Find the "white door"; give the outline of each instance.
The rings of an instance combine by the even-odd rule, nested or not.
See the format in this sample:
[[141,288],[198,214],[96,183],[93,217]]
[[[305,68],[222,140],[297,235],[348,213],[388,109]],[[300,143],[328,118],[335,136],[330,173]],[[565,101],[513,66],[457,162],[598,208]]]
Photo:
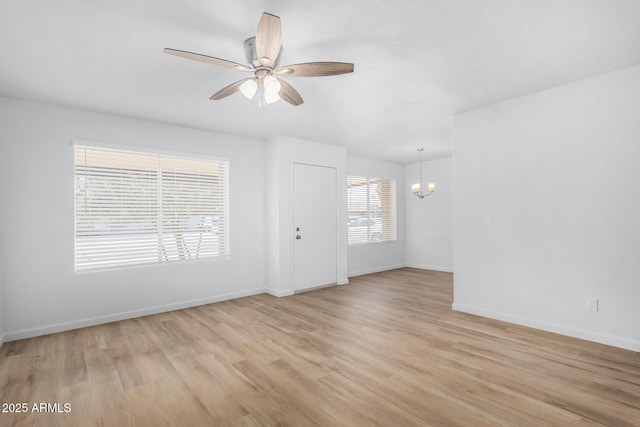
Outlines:
[[294,283],[295,290],[301,290],[336,283],[337,277],[337,220],[336,197],[336,168],[294,163],[294,229],[292,235],[295,240]]

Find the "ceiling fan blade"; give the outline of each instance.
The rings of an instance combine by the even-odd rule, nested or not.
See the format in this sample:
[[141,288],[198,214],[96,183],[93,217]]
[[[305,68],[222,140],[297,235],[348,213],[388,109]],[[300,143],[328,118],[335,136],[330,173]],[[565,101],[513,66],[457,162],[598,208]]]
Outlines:
[[220,90],[210,97],[211,100],[219,100],[228,96],[238,91],[241,85],[246,81],[253,78],[245,78],[230,85]]
[[341,62],[311,62],[309,63],[296,64],[284,66],[274,72],[274,74],[281,75],[285,75],[305,77],[328,76],[350,73],[354,71],[354,64]]
[[[281,23],[279,17],[265,12],[262,15],[259,22],[256,37],[256,52],[259,60],[263,61],[263,65],[271,65],[274,64],[279,54],[281,46]],[[266,64],[264,62],[263,58],[267,58],[268,60]]]
[[248,66],[244,65],[234,62],[218,58],[186,51],[179,50],[168,48],[164,48],[163,51],[165,53],[197,61],[204,62],[223,67],[233,68],[244,71],[251,70]]
[[304,102],[301,96],[298,91],[285,81],[279,78],[276,79],[281,83],[281,88],[279,94],[281,98],[292,105],[297,106]]

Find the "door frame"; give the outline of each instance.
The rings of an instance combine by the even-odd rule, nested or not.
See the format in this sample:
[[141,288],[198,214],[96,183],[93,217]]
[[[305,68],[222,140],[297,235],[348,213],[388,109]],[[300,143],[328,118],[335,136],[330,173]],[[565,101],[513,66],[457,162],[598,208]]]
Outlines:
[[[339,260],[340,246],[338,228],[340,223],[340,219],[339,186],[339,180],[338,167],[334,164],[304,160],[290,159],[291,186],[290,190],[292,195],[290,208],[292,212],[289,237],[293,249],[291,252],[291,281],[293,293],[296,292],[295,269],[295,238],[296,234],[295,229],[296,225],[295,208],[295,173],[294,169],[296,164],[308,166],[323,167],[333,169],[335,173],[336,180],[335,184],[336,206],[336,211],[334,212],[336,219],[336,257],[335,261],[336,271],[335,284],[339,284]],[[314,288],[308,288],[304,290],[311,290]]]

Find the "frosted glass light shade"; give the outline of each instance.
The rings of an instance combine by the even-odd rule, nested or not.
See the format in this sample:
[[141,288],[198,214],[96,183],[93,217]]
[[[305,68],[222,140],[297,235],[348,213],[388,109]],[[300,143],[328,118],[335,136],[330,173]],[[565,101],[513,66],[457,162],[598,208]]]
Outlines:
[[257,91],[258,85],[254,79],[250,79],[241,84],[239,87],[240,92],[248,99],[252,99]]
[[436,188],[436,184],[434,183],[428,183],[428,191],[430,192],[434,192]]
[[264,78],[264,87],[265,95],[269,94],[270,95],[277,95],[279,92],[281,88],[281,84],[280,83],[275,77],[271,76],[268,76]]
[[264,94],[264,98],[266,103],[269,104],[275,103],[281,99],[278,93],[272,94],[266,91],[266,89],[265,88]]
[[414,193],[419,193],[421,189],[421,185],[418,183],[416,183],[411,185],[411,191]]

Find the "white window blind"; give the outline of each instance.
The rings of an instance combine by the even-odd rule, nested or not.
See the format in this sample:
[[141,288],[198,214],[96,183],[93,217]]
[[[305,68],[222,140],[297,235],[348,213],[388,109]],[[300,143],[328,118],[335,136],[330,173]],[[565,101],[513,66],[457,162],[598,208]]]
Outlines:
[[348,225],[348,244],[355,244],[396,240],[396,180],[352,176],[348,176]]
[[75,267],[77,271],[118,266],[204,258],[229,254],[229,198],[228,189],[229,163],[225,161],[196,160],[149,153],[127,151],[76,145],[74,149],[75,165]]

